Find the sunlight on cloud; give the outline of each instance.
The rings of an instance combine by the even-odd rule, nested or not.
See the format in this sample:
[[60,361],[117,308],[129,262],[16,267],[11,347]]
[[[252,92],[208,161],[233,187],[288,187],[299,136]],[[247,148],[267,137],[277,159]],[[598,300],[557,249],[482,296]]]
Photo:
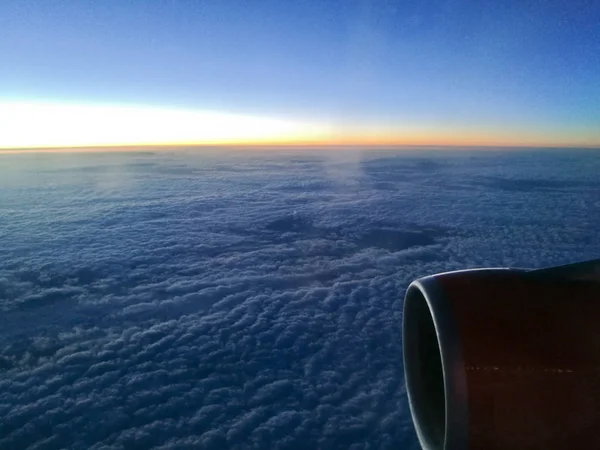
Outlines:
[[0,148],[91,146],[190,143],[250,143],[294,141],[313,139],[326,133],[324,127],[277,119],[219,112],[166,108],[135,106],[100,105],[29,102],[0,102]]

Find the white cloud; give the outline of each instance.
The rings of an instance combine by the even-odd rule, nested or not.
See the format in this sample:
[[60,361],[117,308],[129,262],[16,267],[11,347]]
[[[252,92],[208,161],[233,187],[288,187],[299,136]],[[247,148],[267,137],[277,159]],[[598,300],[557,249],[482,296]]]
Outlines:
[[[4,204],[28,208],[12,221],[0,222],[5,256],[0,262],[0,308],[5,319],[0,335],[0,448],[223,448],[416,448],[404,393],[399,329],[403,291],[411,280],[424,274],[477,265],[509,265],[532,266],[590,258],[600,253],[600,243],[594,239],[600,211],[581,207],[598,201],[597,163],[554,166],[552,157],[480,156],[371,156],[361,161],[361,175],[356,195],[328,179],[328,171],[314,155],[279,156],[274,154],[239,156],[243,171],[223,157],[164,155],[86,155],[66,170],[51,159],[24,165],[39,176],[28,188],[2,185]],[[99,172],[110,169],[117,163],[129,180],[124,189],[107,194]],[[73,179],[78,165],[88,167],[87,177]],[[313,189],[293,190],[300,178]],[[535,166],[540,182],[524,177]],[[373,238],[373,230],[383,230],[384,241]]]

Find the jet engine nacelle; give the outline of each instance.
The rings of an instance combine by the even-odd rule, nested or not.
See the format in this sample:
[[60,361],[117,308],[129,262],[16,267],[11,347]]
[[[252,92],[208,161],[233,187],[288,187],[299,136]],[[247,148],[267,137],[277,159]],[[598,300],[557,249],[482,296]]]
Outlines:
[[585,449],[600,448],[600,282],[599,261],[590,262],[533,271],[512,269],[481,269],[444,273],[419,279],[411,284],[406,292],[403,317],[404,371],[411,413],[421,446],[426,450],[479,449],[483,450],[558,449]]

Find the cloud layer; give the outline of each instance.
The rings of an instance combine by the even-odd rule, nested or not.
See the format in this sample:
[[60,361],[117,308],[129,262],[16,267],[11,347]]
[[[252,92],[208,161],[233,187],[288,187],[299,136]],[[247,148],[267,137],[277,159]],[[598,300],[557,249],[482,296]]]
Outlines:
[[600,222],[600,170],[597,155],[587,152],[501,153],[345,153],[329,157],[313,153],[179,153],[7,156],[0,158],[0,238],[5,255],[0,262],[0,448],[132,448],[274,448],[371,449],[416,448],[403,385],[400,330],[402,297],[409,282],[420,275],[458,268],[495,265],[534,267],[599,256],[596,224]]

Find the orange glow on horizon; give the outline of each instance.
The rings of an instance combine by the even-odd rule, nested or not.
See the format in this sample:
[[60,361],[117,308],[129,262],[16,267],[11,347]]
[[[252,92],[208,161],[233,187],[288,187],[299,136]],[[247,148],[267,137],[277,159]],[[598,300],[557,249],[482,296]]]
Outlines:
[[128,151],[182,147],[238,147],[242,148],[263,147],[402,147],[413,146],[450,147],[600,147],[600,134],[592,131],[562,133],[555,130],[501,129],[474,130],[473,128],[432,125],[423,126],[402,124],[382,126],[311,124],[271,118],[220,112],[134,106],[82,105],[56,103],[0,102],[0,153],[13,153],[31,150],[52,152],[79,151]]
[[428,137],[423,137],[419,139],[347,139],[313,140],[305,139],[278,141],[232,141],[205,143],[190,142],[186,143],[176,142],[172,143],[83,146],[33,147],[5,148],[0,148],[0,154],[49,153],[96,152],[117,152],[124,151],[128,152],[143,151],[167,151],[179,149],[212,149],[225,148],[252,150],[322,148],[332,150],[350,148],[370,149],[389,148],[463,148],[467,149],[474,148],[508,148],[579,148],[600,149],[600,143],[545,142],[541,141],[525,142],[506,139],[507,140],[477,139],[470,138],[452,140],[432,139]]

